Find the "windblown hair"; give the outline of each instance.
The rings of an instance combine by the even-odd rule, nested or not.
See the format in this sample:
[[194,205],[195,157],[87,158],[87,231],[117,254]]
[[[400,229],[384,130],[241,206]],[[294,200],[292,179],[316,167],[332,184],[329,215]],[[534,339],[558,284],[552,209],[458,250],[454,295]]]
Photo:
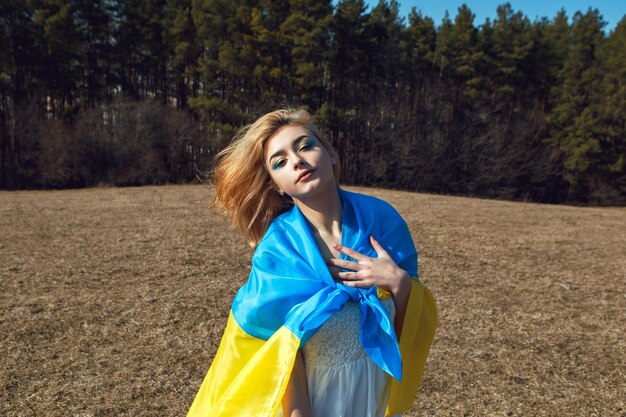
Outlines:
[[221,213],[230,217],[231,228],[238,228],[243,232],[251,246],[255,248],[274,219],[293,205],[292,199],[287,195],[280,195],[268,172],[264,160],[265,143],[285,126],[301,126],[307,128],[337,162],[333,165],[336,182],[339,178],[340,166],[335,150],[322,136],[313,122],[312,116],[306,110],[286,108],[277,110],[264,115],[250,125],[244,127],[236,134],[231,143],[216,156],[214,175],[215,196],[211,206],[218,207]]

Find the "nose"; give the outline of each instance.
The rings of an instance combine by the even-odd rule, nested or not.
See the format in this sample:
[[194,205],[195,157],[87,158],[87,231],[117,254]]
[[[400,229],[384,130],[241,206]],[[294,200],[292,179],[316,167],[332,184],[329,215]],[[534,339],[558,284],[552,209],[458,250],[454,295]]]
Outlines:
[[298,156],[295,161],[294,164],[294,168],[300,167],[304,166],[305,162],[303,158],[300,156]]

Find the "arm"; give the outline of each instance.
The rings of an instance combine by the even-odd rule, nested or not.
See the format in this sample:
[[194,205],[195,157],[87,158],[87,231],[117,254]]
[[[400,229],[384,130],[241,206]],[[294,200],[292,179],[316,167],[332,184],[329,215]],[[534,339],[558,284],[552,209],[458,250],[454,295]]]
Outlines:
[[310,417],[311,413],[306,375],[303,358],[300,351],[296,354],[296,358],[290,379],[282,401],[283,413],[284,417]]
[[404,276],[398,281],[398,286],[391,291],[396,311],[394,321],[394,326],[398,341],[400,340],[408,303],[411,291],[412,285],[410,276],[404,271]]

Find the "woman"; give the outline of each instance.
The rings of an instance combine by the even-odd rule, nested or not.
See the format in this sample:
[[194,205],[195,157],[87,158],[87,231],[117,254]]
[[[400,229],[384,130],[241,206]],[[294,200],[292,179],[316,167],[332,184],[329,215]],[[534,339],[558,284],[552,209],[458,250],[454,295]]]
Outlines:
[[376,417],[401,413],[411,408],[436,326],[436,310],[431,294],[418,280],[416,252],[406,224],[391,206],[379,199],[345,191],[338,186],[339,164],[336,154],[312,123],[310,115],[302,110],[283,109],[267,114],[243,130],[219,156],[215,176],[215,203],[242,230],[255,251],[249,281],[237,292],[218,352],[187,416],[310,416]]

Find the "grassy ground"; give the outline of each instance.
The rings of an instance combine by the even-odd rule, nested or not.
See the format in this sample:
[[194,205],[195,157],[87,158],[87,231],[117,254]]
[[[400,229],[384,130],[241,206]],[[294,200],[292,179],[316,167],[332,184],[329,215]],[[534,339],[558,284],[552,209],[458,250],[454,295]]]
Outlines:
[[[186,412],[218,346],[234,292],[246,280],[252,254],[242,236],[228,229],[226,221],[207,208],[212,190],[204,186],[153,187],[44,192],[0,192],[0,416],[181,416]],[[407,220],[420,254],[420,273],[434,294],[440,311],[440,325],[411,416],[626,416],[626,209],[567,207],[440,196],[350,187],[348,189],[381,197],[394,205]]]

